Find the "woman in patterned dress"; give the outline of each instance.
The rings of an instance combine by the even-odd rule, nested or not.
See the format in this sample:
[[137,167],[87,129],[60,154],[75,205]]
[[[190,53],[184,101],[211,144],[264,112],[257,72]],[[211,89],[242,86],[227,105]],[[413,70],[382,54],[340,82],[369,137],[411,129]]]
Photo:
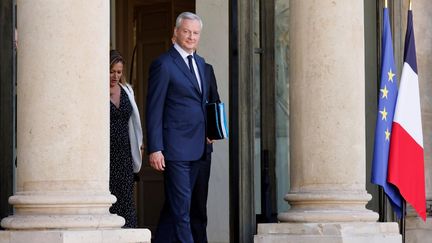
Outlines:
[[116,196],[117,202],[112,205],[110,212],[123,217],[126,221],[124,227],[129,228],[133,228],[137,227],[137,218],[133,195],[134,183],[134,173],[138,173],[141,166],[142,156],[141,152],[142,140],[142,131],[139,113],[134,97],[133,89],[125,80],[123,73],[123,68],[125,63],[124,59],[118,51],[112,50],[110,53],[110,181],[109,185],[111,193]]

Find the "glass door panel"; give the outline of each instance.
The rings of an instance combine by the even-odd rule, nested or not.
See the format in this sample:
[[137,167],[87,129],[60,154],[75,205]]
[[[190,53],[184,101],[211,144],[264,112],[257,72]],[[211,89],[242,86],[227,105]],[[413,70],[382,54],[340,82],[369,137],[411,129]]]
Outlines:
[[275,0],[275,93],[276,135],[276,161],[275,165],[276,177],[276,187],[277,209],[277,213],[288,211],[289,204],[284,199],[285,194],[287,194],[289,190],[289,158],[289,88],[288,55],[289,47],[288,43],[289,37],[288,33],[289,15],[289,0]]

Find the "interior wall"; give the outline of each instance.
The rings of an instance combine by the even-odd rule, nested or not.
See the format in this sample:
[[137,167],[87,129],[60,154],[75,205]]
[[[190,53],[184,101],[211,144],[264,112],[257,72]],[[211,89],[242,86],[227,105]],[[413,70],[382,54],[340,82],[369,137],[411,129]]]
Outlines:
[[[207,62],[213,65],[217,79],[218,89],[221,99],[225,104],[226,111],[229,112],[228,88],[229,86],[228,74],[229,70],[228,66],[229,60],[229,14],[229,1],[223,0],[215,0],[211,1],[203,0],[196,0],[196,11],[203,21],[203,27],[198,53],[205,58]],[[215,142],[212,162],[208,202],[208,240],[213,243],[220,242],[229,242],[229,157],[228,140],[224,140]]]

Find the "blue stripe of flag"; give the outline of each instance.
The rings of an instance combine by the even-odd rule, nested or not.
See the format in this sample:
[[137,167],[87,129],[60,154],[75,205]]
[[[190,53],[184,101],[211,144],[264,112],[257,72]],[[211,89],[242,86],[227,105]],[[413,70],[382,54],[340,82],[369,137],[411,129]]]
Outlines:
[[404,62],[408,63],[413,71],[418,74],[417,68],[416,55],[415,40],[414,36],[413,19],[412,10],[409,10],[408,13],[407,28],[407,32],[405,38],[404,58]]

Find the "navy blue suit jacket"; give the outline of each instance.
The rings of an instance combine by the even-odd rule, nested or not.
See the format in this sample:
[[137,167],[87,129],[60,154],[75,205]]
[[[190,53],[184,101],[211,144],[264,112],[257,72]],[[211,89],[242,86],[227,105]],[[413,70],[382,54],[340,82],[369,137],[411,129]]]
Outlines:
[[198,72],[200,76],[202,88],[202,93],[196,80],[191,73],[186,63],[176,49],[172,46],[168,51],[160,56],[151,64],[149,72],[146,119],[147,133],[148,153],[160,151],[164,154],[165,160],[174,161],[192,161],[200,159],[204,155],[206,140],[206,119],[205,106],[208,89],[204,74],[205,70],[205,60],[196,54],[193,56],[198,67]]

